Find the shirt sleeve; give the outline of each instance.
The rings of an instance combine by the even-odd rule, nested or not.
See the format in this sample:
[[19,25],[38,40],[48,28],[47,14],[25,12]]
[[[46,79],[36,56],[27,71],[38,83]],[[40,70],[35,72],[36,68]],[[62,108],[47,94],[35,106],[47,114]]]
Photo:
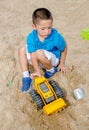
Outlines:
[[34,43],[35,45],[33,38],[33,32],[31,32],[27,37],[26,42],[27,46],[27,50],[29,53],[34,52],[35,52],[36,48],[35,50],[35,46]]
[[66,45],[66,41],[65,40],[61,34],[57,32],[57,38],[56,45],[60,52],[61,52],[65,49]]

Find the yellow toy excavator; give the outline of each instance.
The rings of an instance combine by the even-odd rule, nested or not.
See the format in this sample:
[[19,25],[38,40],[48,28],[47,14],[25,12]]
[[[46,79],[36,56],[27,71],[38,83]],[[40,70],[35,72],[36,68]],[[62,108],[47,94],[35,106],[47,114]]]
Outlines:
[[50,80],[48,81],[45,77],[41,76],[43,77],[39,77],[35,78],[34,83],[35,89],[31,89],[30,92],[29,92],[32,98],[35,103],[38,110],[43,108],[45,114],[48,115],[49,115],[56,112],[60,111],[66,107],[67,105],[64,100],[64,98],[63,100],[64,95],[61,88],[60,88],[54,80]]

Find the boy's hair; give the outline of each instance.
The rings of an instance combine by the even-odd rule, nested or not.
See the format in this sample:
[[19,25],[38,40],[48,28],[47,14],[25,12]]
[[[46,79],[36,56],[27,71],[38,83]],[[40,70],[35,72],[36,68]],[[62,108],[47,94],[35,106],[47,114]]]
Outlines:
[[39,8],[37,9],[33,12],[32,19],[33,24],[37,25],[36,24],[40,21],[38,20],[47,20],[51,19],[53,22],[53,18],[51,13],[48,9],[44,8]]

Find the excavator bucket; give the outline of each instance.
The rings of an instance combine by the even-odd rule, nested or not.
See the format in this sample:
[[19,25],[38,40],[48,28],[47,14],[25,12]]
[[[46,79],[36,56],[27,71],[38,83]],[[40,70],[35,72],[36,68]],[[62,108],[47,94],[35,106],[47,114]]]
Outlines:
[[48,104],[43,107],[44,113],[47,115],[51,115],[49,114],[55,113],[62,110],[63,109],[67,106],[65,102],[62,98],[60,98]]

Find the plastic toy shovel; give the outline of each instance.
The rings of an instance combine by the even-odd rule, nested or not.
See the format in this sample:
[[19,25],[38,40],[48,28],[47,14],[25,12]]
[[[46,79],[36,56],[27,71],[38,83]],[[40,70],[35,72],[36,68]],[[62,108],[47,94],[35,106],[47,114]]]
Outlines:
[[85,28],[87,29],[83,29],[81,33],[81,37],[86,40],[89,40],[89,28]]

